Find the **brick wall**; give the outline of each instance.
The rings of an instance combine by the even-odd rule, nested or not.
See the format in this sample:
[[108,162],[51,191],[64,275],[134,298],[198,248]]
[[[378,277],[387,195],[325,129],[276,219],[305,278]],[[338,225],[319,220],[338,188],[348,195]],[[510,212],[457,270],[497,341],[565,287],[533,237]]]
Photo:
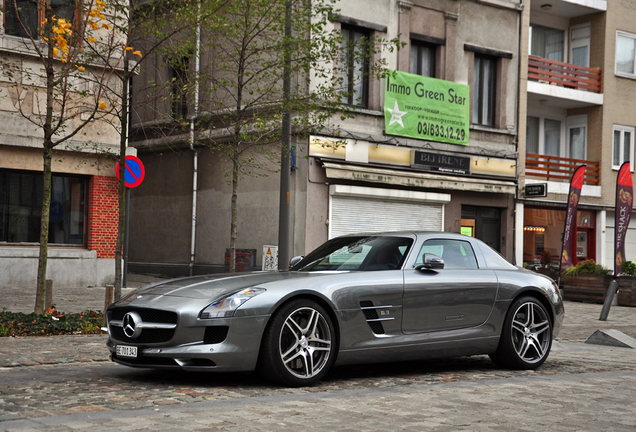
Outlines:
[[89,192],[88,249],[97,251],[97,258],[114,258],[117,240],[118,216],[119,209],[118,200],[118,182],[115,177],[101,176],[93,176],[90,181]]

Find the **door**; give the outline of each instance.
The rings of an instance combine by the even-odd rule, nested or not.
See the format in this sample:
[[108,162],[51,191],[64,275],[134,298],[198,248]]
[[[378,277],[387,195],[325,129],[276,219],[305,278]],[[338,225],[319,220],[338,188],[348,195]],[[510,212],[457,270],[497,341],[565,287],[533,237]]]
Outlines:
[[494,207],[483,207],[462,205],[462,228],[465,221],[473,220],[474,232],[473,236],[483,241],[488,245],[499,252],[501,252],[501,209]]
[[579,26],[572,27],[570,31],[570,63],[578,66],[589,67],[590,40],[591,32],[591,27],[590,22]]
[[405,283],[403,305],[402,330],[404,334],[411,334],[473,327],[484,323],[490,314],[495,301],[497,290],[497,279],[494,271],[479,269],[473,248],[469,242],[449,239],[431,239],[423,243],[415,265],[421,264],[423,253],[432,253],[439,256],[444,260],[445,266],[440,270],[422,270],[408,269],[404,271]]

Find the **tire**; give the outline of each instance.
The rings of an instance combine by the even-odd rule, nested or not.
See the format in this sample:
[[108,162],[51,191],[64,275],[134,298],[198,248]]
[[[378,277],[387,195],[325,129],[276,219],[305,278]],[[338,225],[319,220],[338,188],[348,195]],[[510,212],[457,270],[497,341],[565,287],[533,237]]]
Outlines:
[[336,336],[333,324],[330,317],[320,305],[314,301],[307,299],[298,299],[283,305],[274,315],[264,333],[257,370],[267,381],[291,387],[309,386],[322,379],[332,365],[336,355]]
[[529,297],[521,297],[513,302],[507,313],[497,351],[490,356],[495,363],[504,367],[521,370],[535,369],[542,365],[549,355],[552,341],[552,322],[545,306],[535,298]]

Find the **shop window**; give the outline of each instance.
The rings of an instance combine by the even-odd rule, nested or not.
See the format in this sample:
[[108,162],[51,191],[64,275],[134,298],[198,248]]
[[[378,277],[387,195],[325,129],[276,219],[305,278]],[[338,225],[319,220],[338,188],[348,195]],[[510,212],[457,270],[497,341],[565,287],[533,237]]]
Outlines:
[[[4,171],[0,171],[0,242],[17,243],[39,243],[42,199],[42,173],[35,173]],[[50,212],[49,240],[50,244],[62,244],[83,245],[85,240],[86,190],[86,178],[54,175],[52,179],[52,186]]]

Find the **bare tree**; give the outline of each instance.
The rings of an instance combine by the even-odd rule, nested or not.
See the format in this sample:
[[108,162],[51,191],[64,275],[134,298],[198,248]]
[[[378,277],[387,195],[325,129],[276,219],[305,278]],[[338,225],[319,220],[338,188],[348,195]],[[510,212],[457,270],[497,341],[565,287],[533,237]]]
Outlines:
[[[277,166],[281,153],[281,123],[284,113],[291,113],[292,132],[298,137],[330,127],[334,118],[351,116],[349,100],[355,100],[360,91],[357,84],[368,76],[381,77],[385,66],[382,60],[374,60],[382,49],[391,50],[397,47],[399,42],[370,37],[349,41],[331,23],[339,12],[334,8],[335,2],[330,0],[236,0],[225,4],[214,18],[227,24],[219,32],[217,26],[212,26],[205,33],[204,42],[208,53],[208,61],[200,78],[208,92],[203,96],[197,136],[200,141],[207,141],[213,150],[231,162],[232,168],[228,183],[232,186],[231,202],[230,271],[235,272],[238,211],[237,204],[239,182],[242,177],[266,174],[268,167]],[[286,73],[292,78],[289,94],[284,94],[283,83]],[[354,78],[349,73],[353,67],[358,73]]]
[[[40,228],[40,250],[38,264],[36,300],[34,308],[35,313],[42,314],[44,307],[45,281],[47,268],[53,149],[63,144],[67,144],[92,122],[104,120],[112,116],[115,105],[106,101],[106,95],[114,84],[112,79],[115,72],[121,65],[126,52],[117,35],[115,24],[121,25],[117,16],[107,16],[108,3],[101,0],[82,2],[71,1],[59,3],[46,0],[36,3],[17,0],[5,0],[5,14],[11,17],[12,31],[23,37],[21,45],[0,60],[2,72],[9,82],[18,106],[19,114],[42,132],[43,160],[43,193]],[[107,42],[99,47],[100,57],[95,57],[93,49],[87,49],[99,39]],[[32,99],[25,97],[32,94]]]

